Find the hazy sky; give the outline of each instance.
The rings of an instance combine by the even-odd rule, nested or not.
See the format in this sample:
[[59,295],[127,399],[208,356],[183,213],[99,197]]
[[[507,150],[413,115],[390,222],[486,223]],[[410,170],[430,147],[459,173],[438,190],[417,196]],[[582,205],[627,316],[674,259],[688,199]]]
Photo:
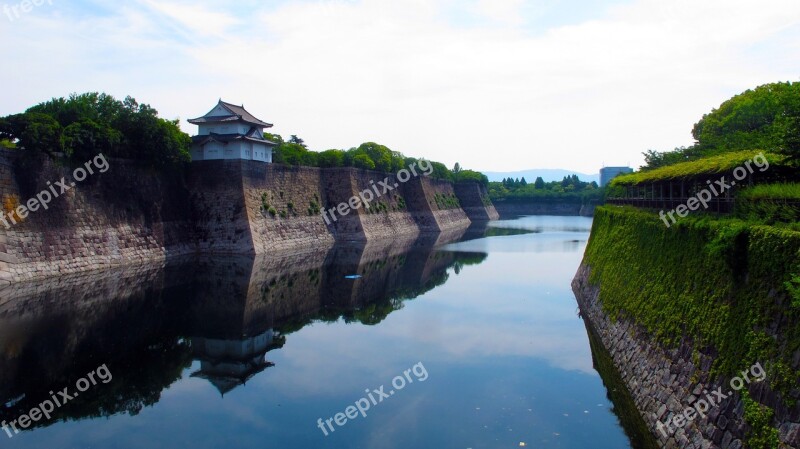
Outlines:
[[7,0],[0,14],[0,115],[20,112],[38,102],[75,92],[102,91],[123,99],[127,94],[156,108],[165,118],[181,118],[184,131],[196,131],[184,120],[205,114],[220,99],[243,105],[259,118],[275,124],[274,133],[302,136],[311,149],[347,148],[372,140],[404,153],[483,170],[506,171],[533,168],[562,168],[594,173],[603,165],[640,165],[644,149],[666,150],[691,143],[691,126],[704,114],[734,94],[770,81],[800,81],[800,0],[634,0],[630,1],[504,0],[204,1],[91,1],[37,0],[41,5],[23,13],[17,0]]

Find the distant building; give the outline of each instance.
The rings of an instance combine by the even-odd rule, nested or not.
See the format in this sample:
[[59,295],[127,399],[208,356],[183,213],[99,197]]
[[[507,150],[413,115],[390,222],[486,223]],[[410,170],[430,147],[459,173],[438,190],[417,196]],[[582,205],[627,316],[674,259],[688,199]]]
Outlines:
[[603,187],[607,185],[612,179],[621,174],[626,173],[632,173],[633,169],[629,167],[605,167],[600,170],[600,186]]
[[218,104],[204,116],[194,119],[188,120],[188,122],[199,126],[198,135],[192,137],[191,157],[193,161],[232,159],[254,160],[271,163],[273,150],[277,144],[265,139],[263,135],[265,128],[272,128],[272,124],[261,121],[245,110],[243,106],[237,106],[219,100]]

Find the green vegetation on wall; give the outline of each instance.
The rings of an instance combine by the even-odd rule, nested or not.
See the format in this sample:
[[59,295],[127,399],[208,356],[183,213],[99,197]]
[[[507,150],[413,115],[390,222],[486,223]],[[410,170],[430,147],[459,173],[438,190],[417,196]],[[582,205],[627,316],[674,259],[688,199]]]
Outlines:
[[800,372],[791,368],[793,354],[800,349],[800,308],[793,304],[787,284],[800,273],[800,233],[732,218],[716,219],[706,216],[688,217],[667,229],[656,214],[631,208],[601,207],[596,212],[590,240],[586,250],[585,261],[592,269],[590,282],[600,287],[600,297],[604,310],[613,319],[628,317],[640,325],[665,347],[675,348],[684,337],[690,339],[698,350],[717,354],[710,376],[731,375],[757,362],[762,362],[772,387],[782,394],[782,399],[790,406],[796,400],[788,395],[800,381]]
[[[728,173],[750,161],[756,156],[763,153],[769,164],[769,170],[774,172],[779,167],[784,166],[784,157],[775,154],[754,150],[744,150],[704,158],[699,160],[678,163],[655,169],[620,175],[611,180],[611,186],[636,185],[661,181],[675,180],[706,175],[716,175]],[[756,168],[756,174],[761,170]]]
[[735,212],[737,217],[748,220],[755,220],[762,221],[767,224],[785,226],[800,231],[800,183],[779,183],[758,185],[745,189],[737,194]]

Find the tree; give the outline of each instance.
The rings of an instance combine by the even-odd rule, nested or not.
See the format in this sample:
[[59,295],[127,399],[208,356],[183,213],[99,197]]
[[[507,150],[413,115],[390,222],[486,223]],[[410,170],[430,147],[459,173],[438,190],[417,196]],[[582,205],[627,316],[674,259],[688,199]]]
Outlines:
[[376,169],[375,164],[371,158],[367,154],[358,154],[353,157],[353,166],[357,168],[372,170]]
[[476,171],[470,170],[461,170],[457,173],[453,173],[454,181],[459,182],[476,182],[480,183],[484,185],[488,185],[489,181],[487,176],[482,173]]
[[392,151],[385,146],[372,142],[367,142],[362,144],[356,149],[354,151],[354,157],[357,155],[363,154],[367,155],[374,165],[374,169],[385,172],[391,172],[393,165],[392,161],[393,157]]
[[318,157],[318,163],[320,167],[324,167],[328,168],[333,167],[343,167],[345,159],[345,152],[342,150],[332,149],[320,153]]
[[296,135],[291,135],[290,140],[289,138],[289,143],[298,145],[304,147],[302,148],[307,148],[307,147],[304,142],[304,140],[300,138]]
[[456,162],[452,171],[455,175],[456,174],[460,173],[462,169],[459,163],[457,162]]
[[545,188],[545,183],[542,177],[540,176],[538,177],[537,177],[534,183],[534,185],[535,189],[540,190]]
[[66,155],[76,160],[87,160],[101,153],[109,154],[113,154],[115,146],[119,145],[123,138],[120,132],[108,126],[102,126],[89,119],[84,119],[73,123],[65,128],[61,137],[61,141],[63,149]]
[[796,165],[800,165],[800,96],[794,96],[788,101],[782,114],[778,121],[782,131],[781,139],[782,143],[778,150],[778,152],[786,156],[789,163]]
[[800,83],[785,82],[768,84],[743,92],[722,103],[718,108],[703,116],[693,127],[692,133],[696,141],[693,146],[666,152],[650,150],[644,153],[646,164],[641,170],[647,170],[727,152],[743,150],[759,150],[779,152],[789,156],[789,161],[800,161],[793,154],[797,154],[797,130],[800,126],[795,117],[799,116],[797,103],[800,96]]
[[62,127],[51,115],[35,112],[28,112],[4,117],[0,122],[0,138],[13,142],[17,142],[17,146],[27,151],[34,152],[52,153],[61,151],[61,141]]
[[443,164],[438,162],[430,161],[430,164],[432,168],[431,177],[438,179],[452,181],[453,177],[452,172]]
[[265,132],[263,135],[266,140],[273,142],[279,145],[284,143],[284,139],[279,135]]
[[525,180],[524,176],[523,176],[520,181],[520,185],[523,187],[528,185],[527,181]]
[[280,163],[290,165],[308,165],[313,156],[306,155],[310,152],[306,148],[299,144],[290,142],[284,143],[276,147],[273,156],[273,161],[276,163]]
[[145,104],[140,104],[130,96],[121,102],[109,95],[96,93],[74,94],[67,98],[56,98],[29,108],[25,113],[6,117],[0,120],[0,138],[18,142],[20,147],[30,150],[50,153],[63,150],[76,162],[82,162],[86,156],[103,152],[108,156],[135,159],[156,166],[181,164],[190,160],[189,149],[191,141],[188,135],[181,132],[177,122],[159,118],[156,110]]

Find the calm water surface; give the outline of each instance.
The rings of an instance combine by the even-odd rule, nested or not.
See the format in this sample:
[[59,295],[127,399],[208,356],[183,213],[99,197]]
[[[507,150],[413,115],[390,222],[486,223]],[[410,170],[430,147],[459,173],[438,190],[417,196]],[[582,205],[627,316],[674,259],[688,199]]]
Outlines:
[[[594,365],[587,334],[570,287],[586,244],[592,219],[577,217],[523,217],[469,230],[466,234],[338,246],[300,254],[235,259],[221,258],[117,270],[0,290],[0,416],[9,422],[65,386],[74,391],[77,380],[104,363],[114,378],[106,384],[101,382],[12,439],[0,432],[0,446],[14,448],[513,448],[632,448]],[[417,365],[405,378],[406,385],[345,424],[326,434],[317,426],[368,395],[365,390],[395,390],[391,380]]]

